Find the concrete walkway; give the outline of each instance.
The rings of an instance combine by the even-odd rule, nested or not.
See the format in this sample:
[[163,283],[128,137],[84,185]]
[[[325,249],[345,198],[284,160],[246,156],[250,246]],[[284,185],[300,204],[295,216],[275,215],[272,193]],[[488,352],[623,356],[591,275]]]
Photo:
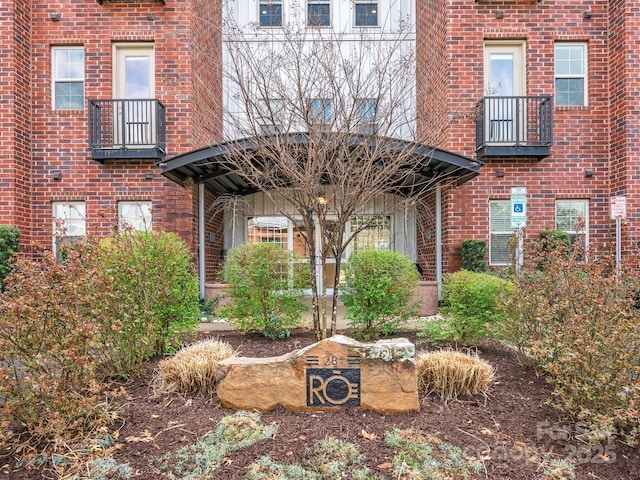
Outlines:
[[[205,322],[201,322],[196,331],[208,332],[215,331],[230,331],[234,330],[233,325],[223,320],[217,320],[219,321]],[[337,330],[343,330],[349,328],[348,323],[349,325],[350,320],[345,318],[346,310],[341,301],[338,305],[337,326]],[[313,326],[310,304],[311,300],[309,298],[302,301],[307,304],[309,308],[302,316],[302,327],[312,328]],[[406,325],[406,328],[412,328],[430,317],[420,317],[409,321]],[[327,321],[329,324],[331,317],[330,312],[331,304],[329,301],[327,307],[329,309],[327,316]]]

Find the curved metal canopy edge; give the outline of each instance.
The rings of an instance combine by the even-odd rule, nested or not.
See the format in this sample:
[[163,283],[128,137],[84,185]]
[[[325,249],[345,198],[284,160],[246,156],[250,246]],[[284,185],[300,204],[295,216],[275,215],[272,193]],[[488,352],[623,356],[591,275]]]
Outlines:
[[[178,155],[158,164],[164,176],[183,185],[189,177],[197,184],[204,183],[208,189],[219,195],[231,194],[236,195],[244,195],[255,193],[258,189],[245,180],[241,175],[231,169],[225,159],[237,152],[250,152],[276,141],[282,143],[283,137],[287,144],[301,146],[309,143],[309,136],[305,133],[290,133],[228,141],[200,148]],[[351,144],[358,147],[370,145],[382,144],[391,156],[395,152],[410,152],[410,157],[420,164],[415,170],[414,184],[423,184],[434,178],[455,180],[457,184],[461,184],[478,175],[483,162],[435,147],[399,139],[376,136],[354,134],[349,137]],[[405,189],[410,190],[408,184]]]

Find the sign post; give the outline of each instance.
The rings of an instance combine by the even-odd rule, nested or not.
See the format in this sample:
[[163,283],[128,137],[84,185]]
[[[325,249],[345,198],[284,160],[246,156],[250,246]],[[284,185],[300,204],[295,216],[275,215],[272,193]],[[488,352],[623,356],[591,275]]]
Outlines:
[[615,196],[610,198],[611,214],[611,218],[616,220],[616,272],[619,274],[621,266],[621,221],[626,218],[626,196]]
[[516,229],[517,241],[515,264],[516,272],[519,272],[522,261],[523,235],[523,229],[526,224],[527,216],[527,197],[526,188],[522,187],[513,187],[511,190],[511,213],[510,211],[511,228]]

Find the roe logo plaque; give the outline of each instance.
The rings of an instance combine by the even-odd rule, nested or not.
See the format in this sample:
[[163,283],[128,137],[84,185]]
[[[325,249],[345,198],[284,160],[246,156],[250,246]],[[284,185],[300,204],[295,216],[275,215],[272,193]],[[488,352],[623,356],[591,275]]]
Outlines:
[[338,369],[326,368],[307,368],[306,373],[307,407],[360,407],[360,368],[342,368]]

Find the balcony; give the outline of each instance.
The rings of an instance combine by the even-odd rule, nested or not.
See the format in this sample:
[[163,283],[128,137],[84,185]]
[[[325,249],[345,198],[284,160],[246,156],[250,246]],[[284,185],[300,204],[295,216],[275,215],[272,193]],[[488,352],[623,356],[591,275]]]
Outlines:
[[476,150],[478,159],[486,159],[490,157],[531,157],[540,159],[549,156],[553,138],[552,112],[553,113],[552,97],[548,96],[540,97],[510,97],[493,96],[484,98],[476,105]]
[[109,160],[130,160],[139,159],[162,160],[166,154],[166,138],[165,107],[161,102],[155,99],[138,99],[132,100],[111,99],[107,100],[89,100],[88,121],[89,147],[92,152],[92,158],[101,162]]

